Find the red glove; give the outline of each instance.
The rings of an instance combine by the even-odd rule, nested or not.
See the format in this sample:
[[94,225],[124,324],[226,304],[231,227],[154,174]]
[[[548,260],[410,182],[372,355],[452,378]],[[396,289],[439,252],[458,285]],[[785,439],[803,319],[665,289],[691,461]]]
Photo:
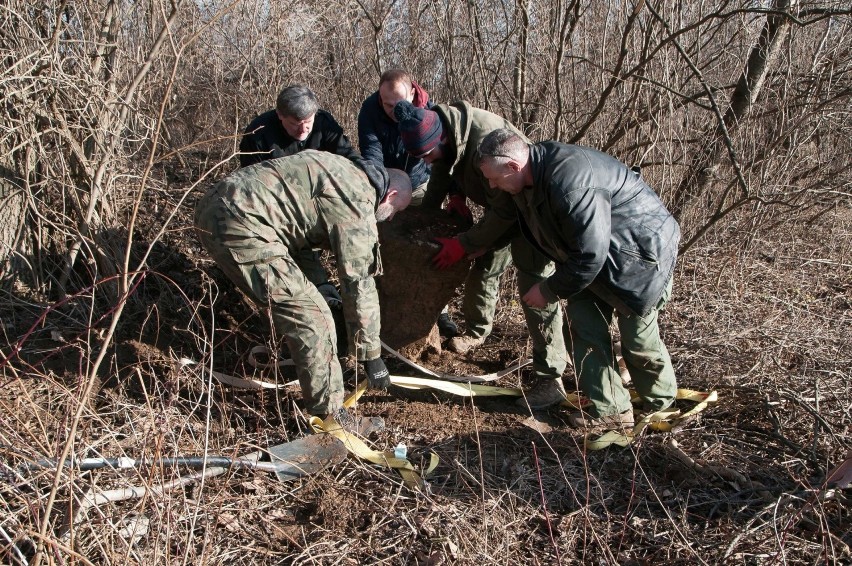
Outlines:
[[469,224],[473,225],[473,217],[472,213],[466,204],[466,197],[462,194],[450,194],[446,208],[449,213],[458,215],[465,219]]
[[435,238],[435,241],[441,244],[442,248],[433,258],[433,264],[439,269],[447,269],[458,262],[465,257],[466,253],[458,238]]

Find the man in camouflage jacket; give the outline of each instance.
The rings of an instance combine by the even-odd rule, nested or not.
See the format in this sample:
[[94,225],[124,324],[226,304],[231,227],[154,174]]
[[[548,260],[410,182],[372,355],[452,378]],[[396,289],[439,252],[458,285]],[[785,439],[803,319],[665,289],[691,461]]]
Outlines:
[[312,246],[333,251],[340,283],[350,349],[362,363],[371,386],[384,389],[389,383],[389,375],[380,357],[380,311],[374,277],[382,273],[376,222],[389,219],[410,202],[411,189],[407,174],[397,170],[388,170],[388,177],[375,187],[361,168],[348,159],[326,152],[307,150],[293,156],[269,160],[239,170],[214,185],[198,202],[194,219],[200,241],[227,276],[262,308],[269,306],[275,332],[287,341],[309,413],[320,415],[337,413],[343,401],[342,371],[337,357],[334,322],[329,307],[317,289],[306,277],[299,251]]
[[[477,256],[465,282],[463,309],[467,328],[465,334],[449,340],[449,348],[461,353],[482,343],[491,332],[499,290],[500,277],[513,261],[516,267],[519,291],[521,295],[554,272],[553,262],[521,236],[514,207],[509,195],[491,187],[479,169],[478,145],[488,133],[499,128],[509,128],[516,131],[510,123],[493,113],[473,107],[464,101],[447,105],[439,104],[430,110],[417,108],[403,100],[394,107],[403,143],[408,152],[432,165],[432,172],[422,206],[439,206],[454,186],[458,187],[466,198],[484,207],[484,216],[468,231],[455,238],[439,239],[443,249],[435,256],[435,264],[440,268],[449,267],[468,255]],[[567,398],[561,383],[561,376],[567,364],[562,329],[562,310],[557,302],[541,308],[533,308],[521,303],[532,341],[533,357],[533,373],[540,383],[518,402],[537,410],[559,402]],[[538,395],[542,388],[552,394],[552,383],[557,383],[563,394]]]

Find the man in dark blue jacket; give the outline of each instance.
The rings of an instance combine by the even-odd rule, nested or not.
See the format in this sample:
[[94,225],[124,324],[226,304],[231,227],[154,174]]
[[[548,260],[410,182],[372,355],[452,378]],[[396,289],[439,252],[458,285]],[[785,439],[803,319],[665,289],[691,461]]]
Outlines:
[[646,411],[670,411],[678,391],[671,360],[659,334],[658,313],[669,299],[680,234],[679,225],[652,189],[633,170],[607,154],[580,146],[549,142],[530,145],[512,130],[500,129],[485,137],[480,146],[480,168],[492,187],[510,193],[527,236],[556,263],[555,273],[531,288],[521,299],[535,309],[564,298],[572,343],[574,365],[580,389],[593,402],[589,414],[575,413],[568,418],[572,425],[583,428],[625,429],[633,426],[634,420],[629,394],[622,382],[615,358],[610,326],[613,316],[617,316],[623,358]]
[[409,174],[414,192],[413,205],[417,205],[422,198],[430,175],[430,167],[424,160],[409,155],[404,148],[393,111],[395,104],[403,99],[411,102],[415,107],[431,109],[434,105],[427,92],[404,71],[400,69],[390,69],[381,75],[378,90],[372,94],[363,102],[358,117],[358,132],[359,148],[362,155],[384,167],[400,169]]
[[[412,206],[419,206],[425,194],[430,175],[430,166],[422,159],[410,155],[404,147],[394,113],[394,106],[404,99],[417,108],[431,109],[434,105],[428,94],[406,71],[399,69],[390,69],[381,74],[379,85],[379,89],[363,102],[358,117],[358,128],[359,148],[363,157],[372,161],[383,168],[401,169],[409,175],[413,189],[412,194]],[[445,308],[438,318],[437,323],[440,335],[451,338],[458,334],[458,329]],[[455,195],[448,206],[448,210],[459,213],[466,217],[472,217],[464,201],[463,195]]]
[[268,159],[293,155],[306,149],[314,149],[337,154],[355,160],[359,155],[354,149],[338,123],[330,113],[319,108],[319,104],[315,95],[308,87],[301,85],[291,85],[282,90],[276,99],[276,107],[256,117],[247,127],[240,144],[240,166],[244,167]]

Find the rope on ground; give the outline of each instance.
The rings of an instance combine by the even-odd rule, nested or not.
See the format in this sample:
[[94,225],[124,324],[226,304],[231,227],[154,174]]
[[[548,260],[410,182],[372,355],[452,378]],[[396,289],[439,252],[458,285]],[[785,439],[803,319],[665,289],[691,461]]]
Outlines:
[[[718,395],[716,391],[702,392],[686,389],[677,389],[676,400],[696,402],[697,405],[682,415],[679,410],[668,409],[651,413],[645,416],[630,430],[608,430],[601,434],[589,433],[584,437],[584,446],[591,451],[599,450],[614,445],[624,447],[630,444],[647,428],[661,432],[670,432],[676,429],[680,425],[691,420],[711,403],[718,402]],[[630,389],[631,402],[637,403],[641,401],[637,391]]]
[[[415,363],[382,342],[384,348],[404,363],[434,378],[399,376],[390,376],[392,384],[402,388],[415,390],[432,389],[464,397],[500,396],[517,397],[523,395],[519,388],[507,388],[482,384],[499,379],[527,365],[532,360],[523,360],[499,372],[478,376],[457,376],[446,374],[438,374]],[[607,430],[600,434],[590,433],[584,436],[584,446],[589,450],[599,450],[614,445],[626,447],[647,428],[661,432],[671,432],[693,419],[710,404],[718,401],[717,391],[703,392],[678,388],[676,400],[696,402],[695,407],[683,414],[676,410],[663,410],[646,415],[630,430]],[[333,434],[345,443],[350,452],[362,459],[398,470],[408,486],[416,489],[423,488],[423,481],[409,460],[394,457],[392,452],[378,452],[370,448],[358,437],[344,429],[331,416],[324,420],[312,416],[310,423],[315,431]],[[211,375],[219,381],[233,386],[253,389],[299,385],[296,380],[283,385],[272,384],[258,380],[249,380],[213,371]],[[574,392],[560,405],[580,410],[589,405],[589,400]],[[349,409],[366,390],[366,382],[361,382],[356,390],[343,405]],[[432,453],[432,461],[424,472],[424,476],[437,465],[437,456]],[[640,399],[636,390],[630,390],[631,402],[638,403]],[[256,346],[252,351],[252,360],[254,354],[266,349],[262,346]],[[196,363],[184,358],[180,363],[187,365]],[[292,359],[282,365],[292,365]]]
[[466,383],[484,383],[498,380],[505,376],[514,372],[532,363],[532,359],[528,358],[517,362],[498,372],[491,373],[478,376],[462,376],[444,373],[439,374],[416,363],[401,354],[396,350],[392,348],[382,341],[381,344],[386,351],[404,363],[417,370],[425,374],[435,378],[450,381]]

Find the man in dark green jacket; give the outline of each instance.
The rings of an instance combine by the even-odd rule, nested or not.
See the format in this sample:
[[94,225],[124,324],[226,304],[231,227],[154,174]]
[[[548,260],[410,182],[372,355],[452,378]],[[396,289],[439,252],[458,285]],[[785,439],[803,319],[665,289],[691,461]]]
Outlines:
[[[454,185],[470,200],[484,207],[484,216],[468,231],[455,238],[442,239],[442,249],[435,257],[435,265],[440,268],[451,266],[467,255],[478,255],[465,282],[463,309],[467,329],[465,335],[451,338],[448,348],[462,353],[482,343],[491,331],[498,294],[500,277],[512,262],[516,265],[519,291],[523,294],[553,273],[553,263],[524,239],[520,232],[515,211],[509,195],[490,187],[479,169],[478,143],[490,132],[499,128],[510,128],[520,135],[506,120],[490,112],[472,107],[468,102],[457,102],[449,105],[439,104],[431,110],[417,108],[406,102],[399,102],[394,109],[399,125],[402,139],[407,151],[431,164],[432,170],[423,205],[439,207]],[[562,311],[558,303],[535,307],[521,303],[533,344],[533,372],[539,383],[518,403],[537,410],[562,401],[567,397],[560,377],[567,363],[562,332]]]
[[312,247],[328,249],[334,252],[349,340],[349,349],[363,365],[370,387],[386,388],[390,379],[381,357],[379,302],[374,277],[382,274],[376,222],[389,219],[409,204],[411,196],[410,180],[404,172],[390,168],[386,181],[375,187],[363,170],[350,160],[327,152],[308,150],[293,156],[269,160],[236,171],[215,185],[200,199],[195,212],[195,225],[201,243],[228,277],[262,308],[269,307],[275,331],[285,339],[296,368],[307,410],[314,415],[335,415],[343,405],[343,378],[337,355],[334,322],[327,302],[306,276],[299,251]]
[[632,169],[608,155],[592,149],[549,141],[532,145],[509,129],[498,129],[484,138],[480,147],[480,167],[491,186],[511,195],[529,239],[557,263],[555,273],[530,288],[522,298],[525,304],[538,309],[565,299],[578,384],[593,405],[590,414],[573,413],[568,420],[576,427],[632,428],[634,419],[629,395],[622,382],[615,359],[610,324],[616,314],[621,339],[622,355],[646,411],[666,411],[674,404],[677,388],[672,362],[659,334],[658,313],[669,299],[680,234],[679,225],[650,187]]

